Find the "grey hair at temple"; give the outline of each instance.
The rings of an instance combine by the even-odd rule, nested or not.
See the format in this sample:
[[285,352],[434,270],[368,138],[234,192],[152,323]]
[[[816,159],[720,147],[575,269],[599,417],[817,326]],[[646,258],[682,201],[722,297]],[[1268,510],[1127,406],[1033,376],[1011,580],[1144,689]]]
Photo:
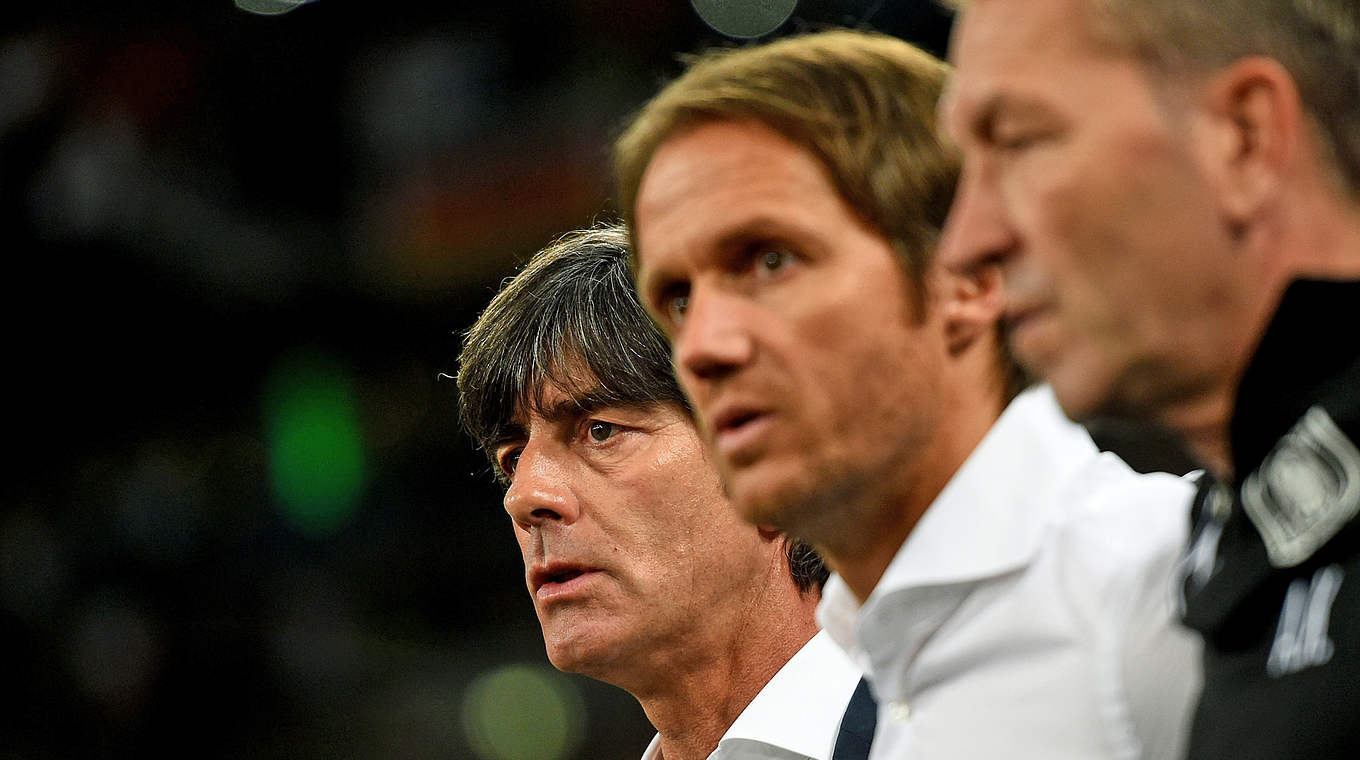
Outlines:
[[[1277,61],[1293,76],[1322,154],[1338,185],[1354,199],[1360,199],[1360,59],[1360,5],[1353,0],[1087,0],[1097,34],[1142,60],[1170,86],[1250,56],[1265,56]],[[943,6],[965,11],[975,0],[939,0]]]
[[668,345],[639,306],[626,258],[628,242],[626,229],[617,225],[602,225],[566,234],[533,257],[516,276],[508,280],[466,334],[460,357],[457,380],[462,424],[480,447],[489,453],[515,433],[514,419],[525,411],[543,411],[543,392],[555,386],[570,397],[600,404],[678,403],[688,411],[687,402],[672,374]]

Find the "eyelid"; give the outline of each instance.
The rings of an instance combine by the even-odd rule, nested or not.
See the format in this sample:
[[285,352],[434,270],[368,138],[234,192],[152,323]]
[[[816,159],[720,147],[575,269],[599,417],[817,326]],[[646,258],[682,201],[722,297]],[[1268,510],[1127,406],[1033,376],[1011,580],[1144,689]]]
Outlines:
[[617,421],[593,415],[583,419],[577,436],[596,443],[601,443],[590,438],[590,431],[593,426],[597,424],[609,425],[617,431],[621,431],[630,427]]
[[986,131],[983,135],[987,142],[998,147],[1012,147],[1024,145],[1050,136],[1058,132],[1059,126],[1050,115],[1023,110],[1017,113],[1008,111],[995,114],[988,123]]
[[507,459],[522,452],[524,447],[522,443],[500,444],[496,449],[494,459],[495,464],[494,468],[497,478],[509,483],[513,478],[514,470],[506,466]]
[[[742,249],[739,266],[742,273],[761,279],[766,279],[779,276],[789,266],[805,260],[794,246],[775,239],[763,239],[749,244]],[[782,257],[778,267],[772,269],[764,266],[764,258],[773,253]]]
[[656,289],[656,296],[652,299],[654,311],[658,314],[658,318],[665,324],[675,324],[679,322],[678,316],[673,310],[673,304],[680,299],[688,300],[690,293],[690,287],[688,283],[679,281],[673,281],[668,283],[664,283]]

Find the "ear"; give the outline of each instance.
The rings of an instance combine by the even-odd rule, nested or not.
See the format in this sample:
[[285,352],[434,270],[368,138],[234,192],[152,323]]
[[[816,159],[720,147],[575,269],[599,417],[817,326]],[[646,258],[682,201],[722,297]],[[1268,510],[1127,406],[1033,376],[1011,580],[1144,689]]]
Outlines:
[[996,325],[1003,309],[1002,277],[997,263],[985,263],[970,269],[967,273],[942,272],[939,277],[940,293],[939,307],[942,311],[948,348],[951,355],[958,356],[981,339],[996,336]]
[[1220,206],[1230,222],[1241,225],[1251,219],[1276,196],[1293,168],[1306,133],[1301,99],[1292,76],[1275,60],[1258,56],[1239,59],[1211,76],[1202,90],[1203,115],[1198,144],[1210,175],[1219,190]]

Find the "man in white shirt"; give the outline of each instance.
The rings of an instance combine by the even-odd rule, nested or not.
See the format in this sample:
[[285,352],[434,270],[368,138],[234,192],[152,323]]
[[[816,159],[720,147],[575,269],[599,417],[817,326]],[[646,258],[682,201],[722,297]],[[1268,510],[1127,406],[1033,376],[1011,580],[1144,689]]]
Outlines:
[[504,506],[512,521],[551,663],[618,686],[636,696],[658,733],[644,757],[659,760],[745,759],[836,760],[866,757],[874,712],[858,668],[818,629],[813,615],[827,571],[814,551],[773,528],[743,524],[728,504],[672,372],[666,343],[637,302],[627,261],[627,233],[616,227],[602,227],[566,236],[534,257],[495,297],[465,337],[458,378],[463,425],[489,456],[505,488]]
[[614,148],[622,206],[634,225],[637,285],[643,303],[671,341],[675,367],[735,507],[748,522],[775,525],[814,544],[836,570],[818,613],[828,633],[865,667],[880,708],[872,758],[1174,758],[1180,754],[1198,681],[1198,641],[1175,624],[1172,577],[1186,529],[1191,487],[1175,477],[1136,475],[1061,415],[1048,388],[1027,391],[1004,351],[997,324],[998,277],[986,266],[954,275],[937,266],[932,253],[957,182],[958,156],[936,135],[933,111],[947,73],[943,63],[897,39],[838,30],[703,56],[644,107]]

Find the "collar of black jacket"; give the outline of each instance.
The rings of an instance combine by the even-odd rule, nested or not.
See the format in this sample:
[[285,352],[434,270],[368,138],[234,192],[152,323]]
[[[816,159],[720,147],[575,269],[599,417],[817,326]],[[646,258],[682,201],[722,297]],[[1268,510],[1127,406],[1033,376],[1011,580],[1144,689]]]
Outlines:
[[1360,281],[1297,280],[1288,287],[1241,381],[1230,430],[1234,471],[1240,479],[1256,469],[1278,440],[1297,422],[1308,408],[1324,400],[1336,400],[1349,407],[1354,402],[1348,396],[1360,396]]

